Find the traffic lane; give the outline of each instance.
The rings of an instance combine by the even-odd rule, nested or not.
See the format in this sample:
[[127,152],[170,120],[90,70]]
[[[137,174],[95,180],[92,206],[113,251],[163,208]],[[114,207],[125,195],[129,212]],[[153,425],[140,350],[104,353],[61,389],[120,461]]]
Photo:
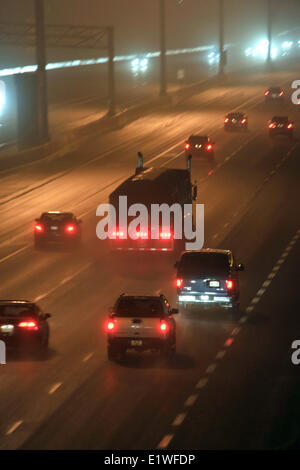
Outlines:
[[[105,414],[103,410],[103,402],[96,404],[95,399],[95,389],[99,391],[100,381],[98,387],[94,382],[93,378],[85,384],[78,392],[79,400],[83,397],[83,401],[77,402],[77,391],[72,397],[67,406],[62,406],[53,416],[50,421],[50,427],[44,425],[44,432],[41,428],[34,438],[27,443],[28,448],[44,447],[47,441],[46,448],[80,447],[83,442],[83,448],[154,448],[159,441],[153,441],[157,436],[164,423],[168,421],[168,427],[172,423],[186,401],[193,392],[193,388],[187,389],[192,381],[196,384],[200,377],[207,373],[208,367],[213,364],[220,349],[224,347],[226,336],[220,335],[219,323],[215,322],[209,333],[206,320],[195,318],[191,321],[190,329],[185,324],[184,335],[186,335],[179,351],[183,350],[186,345],[193,348],[193,357],[199,362],[205,357],[205,369],[202,365],[192,370],[192,380],[182,381],[182,372],[181,370],[175,388],[173,381],[171,388],[166,391],[167,405],[162,396],[155,396],[154,404],[148,396],[146,402],[142,401],[136,410],[130,414],[124,423],[120,423],[120,427],[116,432],[119,422],[112,419],[110,408],[108,412],[110,422],[102,421]],[[246,307],[246,302],[255,295],[257,274],[265,276],[271,268],[278,253],[278,247],[282,248],[282,239],[278,241],[275,231],[270,233],[267,227],[270,220],[266,218],[257,225],[261,232],[261,236],[267,247],[263,250],[268,256],[261,258],[261,247],[258,243],[257,251],[248,262],[248,274],[251,273],[251,278],[247,277],[247,286],[243,282],[242,297],[242,305]],[[260,196],[252,208],[252,217],[247,218],[243,227],[243,238],[247,244],[256,246],[256,236],[248,229],[254,225],[257,209],[263,205],[262,209],[268,217],[266,209],[272,200],[272,213],[268,216],[273,217],[276,210],[276,202],[272,199],[277,190],[277,182],[273,182],[265,192],[264,197]],[[53,436],[53,430],[58,429],[63,422],[64,436],[69,435],[62,441]],[[278,223],[279,227],[285,226],[287,220],[291,219],[291,213],[283,212]],[[72,426],[76,426],[75,436],[70,436],[67,431],[68,422],[72,422]],[[232,241],[238,243],[241,229],[237,229]],[[128,411],[127,404],[123,405],[126,397],[122,397],[122,406],[119,402],[121,416],[125,406]],[[169,413],[169,405],[172,400],[174,407],[173,417]],[[136,404],[138,393],[139,389],[135,388],[134,400]],[[90,416],[98,416],[98,421],[90,422]],[[250,344],[243,342],[244,354]],[[79,417],[74,416],[74,410],[80,409]],[[149,416],[159,416],[159,420],[153,421]],[[258,271],[257,262],[257,257],[262,260]],[[290,236],[290,227],[285,234],[285,239]],[[219,335],[218,341],[213,341],[214,335]],[[157,399],[162,407],[157,411]],[[147,433],[141,432],[147,423]],[[139,380],[141,372],[138,368],[137,375]],[[190,448],[188,443],[185,447],[178,446],[178,448]],[[182,387],[184,388],[184,399],[182,399]],[[247,246],[243,256],[247,257]],[[131,401],[127,402],[131,408],[132,402],[132,396]],[[189,436],[189,429],[184,433]],[[150,384],[154,384],[151,376]],[[185,380],[188,375],[185,370]],[[90,399],[84,398],[90,394]],[[132,369],[129,362],[130,374]],[[177,407],[181,399],[181,406]],[[125,379],[129,376],[125,373]],[[151,434],[152,439],[148,441]],[[189,408],[190,404],[184,407]]]
[[298,314],[300,305],[298,293],[298,260],[300,253],[299,237],[297,243],[249,317],[248,321],[235,339],[232,346],[211,378],[207,386],[199,396],[199,400],[175,434],[169,449],[270,449],[291,448],[299,436],[299,423],[294,413],[298,402],[295,398],[299,392],[299,370],[291,362],[292,351],[291,345],[300,335]]
[[[291,369],[284,369],[291,354],[290,348],[299,331],[297,314],[299,303],[297,292],[297,256],[299,252],[299,222],[294,202],[299,199],[298,173],[299,169],[299,154],[295,154],[268,186],[244,217],[246,222],[238,225],[226,240],[235,252],[244,256],[247,270],[242,278],[241,289],[244,306],[251,304],[246,325],[241,322],[238,337],[231,336],[232,346],[227,348],[224,359],[219,360],[214,375],[201,377],[208,380],[207,386],[199,392],[199,399],[187,415],[182,426],[176,429],[169,426],[164,435],[174,435],[168,448],[173,449],[233,449],[274,447],[274,439],[278,437],[280,420],[286,409],[281,400],[281,395],[286,396],[294,385],[293,378],[286,377]],[[273,428],[273,423],[277,426],[275,435],[269,436]],[[270,407],[266,403],[266,397],[271,400]],[[297,246],[294,238],[298,232]],[[249,279],[251,279],[251,291],[249,291]],[[276,416],[278,410],[280,418]]]
[[[27,213],[25,204],[24,203],[24,199],[29,199],[27,200],[31,202],[32,192],[38,191],[39,186],[41,191],[43,191],[47,194],[49,191],[49,185],[45,183],[47,183],[47,179],[45,180],[41,179],[37,184],[37,188],[35,191],[28,188],[26,190],[28,195],[24,195],[26,197],[18,197],[23,195],[22,194],[15,193],[15,196],[11,195],[12,199],[7,205],[2,208],[3,218],[8,211],[12,207],[17,208],[22,201],[22,216],[25,217]],[[65,181],[64,191],[64,195],[67,193],[66,188],[68,188],[68,193],[74,185],[76,189],[76,193],[79,193],[80,188],[84,183],[85,185],[86,179],[90,176],[85,174],[86,178],[80,178],[75,180],[74,171],[70,173],[74,180],[73,184],[66,184],[69,182]],[[63,184],[64,180],[70,176],[68,172],[65,168],[60,168],[61,171],[52,177],[50,178],[51,184]],[[238,142],[242,142],[242,136],[239,136],[241,140],[237,140],[238,136],[230,138],[229,136],[227,140],[222,133],[221,138],[224,144],[226,141],[231,142],[231,138],[233,144],[232,149],[226,147],[226,151],[224,148],[224,151],[230,155],[233,153],[232,150],[237,143]],[[6,219],[14,223],[13,229],[10,234],[12,241],[19,237],[15,234],[19,226],[15,227],[16,223],[15,220],[17,220],[21,217],[17,217],[12,221],[11,217],[6,217]],[[218,129],[219,116],[214,117],[216,118],[212,118],[212,121],[207,122],[207,116],[205,121],[206,123],[206,128],[203,128],[203,133],[207,132],[207,124],[214,124]],[[103,165],[106,155],[105,153],[97,158],[97,156],[95,160],[92,164],[97,162]],[[217,154],[218,162],[217,167],[224,163],[224,158],[222,163],[221,159],[222,155],[220,151],[220,147],[219,150],[217,144],[217,150],[218,150]],[[8,180],[7,184],[3,183],[3,190],[7,192],[7,186],[10,187],[12,179],[12,174]],[[117,171],[119,170],[119,160],[113,158],[112,160],[115,161],[114,169]],[[151,128],[157,125],[157,119],[155,124],[155,119],[152,119],[151,124]],[[80,168],[80,170],[89,166],[89,162],[83,164]],[[36,178],[41,173],[36,168],[34,172]],[[27,178],[28,182],[32,180],[32,175],[29,174]],[[160,141],[161,137],[161,132],[159,137],[153,139],[151,142],[154,140]],[[167,133],[164,129],[164,134],[169,134],[170,130],[168,125]],[[72,206],[71,207],[75,204],[73,200],[68,204]],[[145,141],[143,141],[143,146],[147,152]],[[168,156],[168,151],[160,157]],[[150,156],[156,153],[150,150]],[[49,166],[46,164],[45,168],[49,171]],[[172,147],[176,153],[176,145]],[[16,178],[13,178],[13,186],[15,183]],[[100,183],[96,180],[95,187]],[[135,151],[133,151],[131,156],[135,156]],[[75,165],[76,162],[76,158],[72,160]],[[135,124],[133,131],[137,129]],[[182,147],[180,145],[178,149],[180,151]],[[107,158],[108,162],[110,162],[111,158]],[[64,159],[61,159],[57,162],[59,163]],[[3,236],[7,232],[3,231]],[[24,176],[24,180],[26,181],[26,176]],[[32,203],[29,208],[32,209]],[[202,117],[205,118],[205,113]],[[146,122],[150,121],[147,118]],[[144,128],[144,125],[139,128]],[[228,154],[225,158],[228,159]],[[244,140],[245,144],[248,142]],[[205,169],[203,174],[205,176]],[[251,133],[250,135],[250,141],[251,139]],[[169,140],[169,144],[172,142]],[[18,180],[21,178],[17,178],[17,182]],[[135,161],[133,164],[136,165]],[[212,135],[214,132],[212,130]],[[142,123],[145,124],[145,121]],[[174,138],[176,138],[175,136],[174,134]],[[94,176],[98,174],[92,175]],[[59,194],[61,195],[61,191]],[[22,178],[23,181],[23,175]],[[130,133],[130,128],[129,131]],[[173,139],[173,134],[172,137]],[[218,136],[217,139],[218,141]],[[123,156],[123,151],[122,154]],[[151,157],[150,160],[151,162]],[[81,177],[81,172],[80,175]],[[107,182],[107,177],[106,180]]]

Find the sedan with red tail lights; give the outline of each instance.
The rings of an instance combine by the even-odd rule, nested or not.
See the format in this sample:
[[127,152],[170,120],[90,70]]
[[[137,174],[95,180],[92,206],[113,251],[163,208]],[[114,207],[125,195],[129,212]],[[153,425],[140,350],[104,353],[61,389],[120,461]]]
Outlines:
[[7,349],[15,349],[38,352],[46,352],[48,347],[49,337],[49,328],[48,319],[52,316],[48,313],[43,313],[39,306],[32,302],[25,300],[0,300],[0,340],[4,341]]
[[214,142],[207,136],[191,135],[185,143],[185,153],[186,157],[192,156],[193,157],[204,157],[213,161],[214,157]]
[[39,218],[35,220],[34,233],[35,248],[41,248],[46,245],[55,244],[63,244],[73,246],[79,245],[81,241],[81,220],[76,218],[73,213],[69,212],[51,211],[41,213],[43,214]]
[[268,123],[269,135],[271,138],[279,136],[286,136],[290,138],[293,138],[293,130],[294,126],[293,121],[290,121],[287,116],[274,116]]

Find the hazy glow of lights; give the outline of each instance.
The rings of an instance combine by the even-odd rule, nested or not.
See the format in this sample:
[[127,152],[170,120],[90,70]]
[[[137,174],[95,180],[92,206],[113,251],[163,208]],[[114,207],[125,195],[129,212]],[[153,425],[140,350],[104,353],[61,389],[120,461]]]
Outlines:
[[6,98],[6,89],[5,84],[1,79],[0,82],[0,115],[2,111],[5,104]]
[[209,53],[207,57],[208,57],[208,61],[210,65],[212,65],[219,62],[219,53],[217,53],[214,51],[213,51]]
[[283,50],[284,49],[290,49],[292,47],[293,43],[292,41],[284,41],[281,46]]
[[[108,61],[108,57],[102,57],[98,58],[93,58],[82,60],[65,61],[61,62],[49,63],[46,66],[46,70],[51,70],[63,68],[74,67],[107,63]],[[19,74],[31,72],[35,72],[37,69],[37,65],[28,65],[24,66],[0,69],[0,76],[6,76]],[[166,55],[176,55],[199,52],[203,52],[211,49],[215,46],[207,45],[209,46],[201,46],[190,48],[171,50],[166,51]],[[135,60],[136,56],[132,54],[128,55],[122,55],[114,57],[114,62],[132,61]],[[155,58],[160,56],[160,51],[154,51],[145,54],[145,60],[149,58]],[[148,62],[147,64],[141,67],[148,67]]]

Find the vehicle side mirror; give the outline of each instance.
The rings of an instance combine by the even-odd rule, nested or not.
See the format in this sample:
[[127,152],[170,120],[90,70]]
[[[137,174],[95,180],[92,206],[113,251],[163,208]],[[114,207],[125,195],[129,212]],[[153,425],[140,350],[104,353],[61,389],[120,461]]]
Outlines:
[[47,319],[52,317],[53,316],[49,313],[45,313],[44,315],[44,319],[47,320]]
[[170,312],[171,315],[178,314],[179,312],[179,310],[175,308],[172,308]]
[[246,266],[242,263],[241,263],[237,265],[236,268],[238,271],[244,271],[245,267]]
[[34,219],[36,220],[34,221],[39,222],[39,219],[37,218]]
[[81,224],[82,223],[82,219],[78,219],[78,223]]
[[174,265],[174,268],[178,268],[179,267],[179,263],[177,260]]

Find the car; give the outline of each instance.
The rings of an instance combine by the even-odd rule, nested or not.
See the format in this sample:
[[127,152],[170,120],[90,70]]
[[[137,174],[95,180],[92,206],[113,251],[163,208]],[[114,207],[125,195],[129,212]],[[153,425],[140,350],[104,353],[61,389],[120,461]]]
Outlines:
[[248,127],[248,119],[245,113],[241,112],[231,112],[233,113],[229,113],[225,116],[224,123],[224,128],[225,130],[238,129],[242,129],[246,130]]
[[290,121],[287,116],[274,116],[268,123],[269,132],[269,136],[273,138],[273,137],[280,136],[287,136],[291,138],[293,137],[293,121]]
[[14,349],[39,352],[46,352],[48,348],[50,330],[48,320],[52,315],[48,313],[44,313],[36,303],[26,300],[0,300],[0,340],[4,341],[7,349]]
[[216,249],[207,248],[199,250],[187,250],[182,253],[180,259],[174,264],[177,271],[176,283],[177,291],[177,302],[184,312],[195,307],[200,310],[213,308],[220,309],[229,309],[235,315],[239,315],[239,286],[238,271],[244,270],[244,264],[236,264],[233,254],[230,250]]
[[281,87],[277,86],[273,87],[271,87],[266,90],[264,94],[265,98],[265,101],[269,102],[270,101],[279,101],[283,100],[283,97],[284,93]]
[[108,344],[107,348],[108,360],[116,360],[124,356],[127,350],[132,349],[139,352],[149,350],[154,351],[158,351],[162,357],[168,357],[176,351],[176,325],[173,315],[178,313],[178,309],[171,309],[168,301],[164,295],[145,295],[147,296],[121,294],[117,300],[107,321],[106,326]]
[[69,244],[73,246],[79,245],[81,241],[81,220],[76,218],[74,214],[70,212],[50,211],[41,214],[39,218],[35,219],[34,235],[35,247],[37,248],[41,248],[49,244]]
[[204,157],[210,159],[214,159],[214,142],[207,136],[195,135],[191,135],[185,143],[185,151],[186,157],[192,156],[193,157]]

